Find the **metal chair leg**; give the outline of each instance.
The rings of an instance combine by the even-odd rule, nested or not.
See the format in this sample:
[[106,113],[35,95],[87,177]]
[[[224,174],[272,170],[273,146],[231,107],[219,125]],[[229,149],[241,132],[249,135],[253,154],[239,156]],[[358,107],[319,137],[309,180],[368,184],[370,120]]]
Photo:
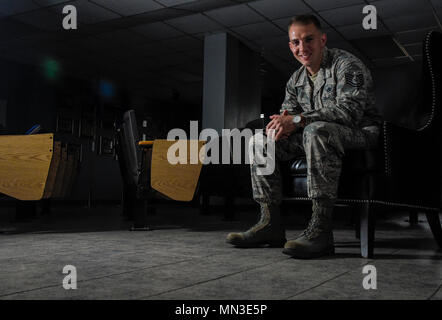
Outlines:
[[375,220],[374,211],[371,204],[366,203],[361,211],[360,222],[360,235],[361,253],[362,257],[367,258],[373,258],[374,247],[375,225]]

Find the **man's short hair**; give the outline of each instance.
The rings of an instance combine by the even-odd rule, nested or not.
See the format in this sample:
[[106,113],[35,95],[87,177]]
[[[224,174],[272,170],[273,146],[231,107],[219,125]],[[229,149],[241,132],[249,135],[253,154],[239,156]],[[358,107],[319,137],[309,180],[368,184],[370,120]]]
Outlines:
[[288,26],[288,30],[290,30],[290,27],[295,24],[308,25],[312,23],[322,32],[322,29],[321,24],[319,20],[316,16],[307,14],[303,15],[298,15],[292,18]]

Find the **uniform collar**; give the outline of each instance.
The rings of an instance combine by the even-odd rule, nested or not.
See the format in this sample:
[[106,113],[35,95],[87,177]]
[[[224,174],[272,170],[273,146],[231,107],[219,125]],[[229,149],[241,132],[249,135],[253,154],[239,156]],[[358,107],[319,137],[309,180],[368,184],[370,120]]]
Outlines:
[[[331,77],[330,67],[332,61],[332,57],[331,53],[327,47],[325,47],[323,53],[323,58],[321,62],[320,68],[317,75],[317,79],[325,79]],[[299,76],[295,84],[295,86],[303,86],[308,84],[308,71],[305,66],[302,66],[299,70]]]

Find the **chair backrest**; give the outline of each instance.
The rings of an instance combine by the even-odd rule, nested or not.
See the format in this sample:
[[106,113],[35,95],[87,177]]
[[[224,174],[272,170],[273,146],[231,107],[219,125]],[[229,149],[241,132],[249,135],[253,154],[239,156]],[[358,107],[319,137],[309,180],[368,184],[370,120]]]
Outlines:
[[423,45],[423,62],[422,70],[423,75],[422,80],[423,89],[422,87],[423,99],[421,109],[422,113],[426,115],[426,122],[417,129],[420,131],[424,130],[430,127],[438,127],[440,123],[440,117],[442,105],[442,63],[441,59],[442,55],[442,33],[434,31],[429,31],[426,36]]
[[124,183],[129,184],[133,186],[137,184],[140,170],[140,161],[141,155],[138,146],[139,138],[137,124],[134,110],[129,110],[124,113],[122,122],[117,135],[118,139],[118,146],[117,150],[120,163],[120,168]]
[[437,105],[441,102],[441,88],[442,84],[441,73],[441,62],[439,57],[442,56],[442,33],[431,31],[424,37],[422,48],[423,52],[422,61],[417,61],[408,63],[374,70],[373,74],[376,91],[376,106],[382,115],[384,119],[398,125],[421,131],[429,128],[437,119],[439,112]]
[[[395,127],[395,122],[387,128],[385,144],[387,167],[388,200],[392,203],[399,203],[430,208],[441,208],[441,132],[440,125],[442,82],[442,65],[440,57],[442,56],[442,33],[431,31],[426,36],[423,42],[423,53],[422,62],[416,63],[420,68],[421,73],[419,78],[414,79],[408,75],[406,80],[421,83],[418,88],[409,87],[408,91],[403,90],[402,95],[410,98],[410,91],[418,97],[410,106],[414,108],[414,113],[408,113],[414,115],[414,126],[408,126],[411,130]],[[395,83],[388,88],[394,89]],[[398,80],[403,75],[397,74]]]
[[415,128],[423,121],[417,116],[422,95],[421,90],[422,67],[420,63],[416,62],[408,63],[375,70],[373,74],[374,78],[376,101],[376,107],[379,111],[384,119],[397,125],[411,128]]

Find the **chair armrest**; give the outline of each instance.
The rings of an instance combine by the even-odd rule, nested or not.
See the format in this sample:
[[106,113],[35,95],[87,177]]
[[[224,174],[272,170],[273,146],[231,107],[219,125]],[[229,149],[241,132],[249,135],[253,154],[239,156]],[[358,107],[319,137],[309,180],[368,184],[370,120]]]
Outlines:
[[138,146],[143,147],[149,147],[153,146],[154,141],[139,141],[138,144]]

